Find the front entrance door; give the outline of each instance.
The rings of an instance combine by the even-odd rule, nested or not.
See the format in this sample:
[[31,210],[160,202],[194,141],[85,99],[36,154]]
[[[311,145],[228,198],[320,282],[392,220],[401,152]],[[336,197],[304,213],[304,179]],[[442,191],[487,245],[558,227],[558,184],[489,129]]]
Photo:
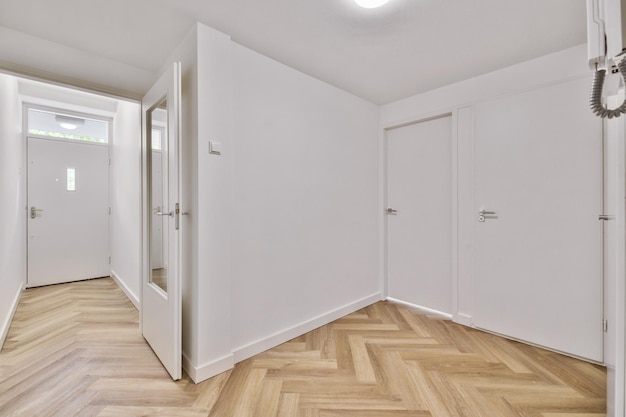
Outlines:
[[603,337],[602,222],[597,219],[602,212],[602,142],[600,121],[588,110],[588,79],[567,82],[480,103],[475,106],[475,218],[475,301],[474,324],[478,327],[577,356],[601,362],[603,358]]
[[110,276],[109,252],[109,145],[76,141],[29,137],[28,142],[28,286],[33,287],[106,276]]
[[[180,219],[181,213],[179,205],[180,199],[179,173],[180,167],[180,108],[181,94],[180,63],[175,63],[171,70],[167,71],[151,89],[141,102],[144,122],[142,151],[143,165],[143,266],[141,321],[143,335],[174,380],[180,379],[182,371],[182,343],[180,266],[180,244],[181,238]],[[167,126],[158,130],[157,126]]]

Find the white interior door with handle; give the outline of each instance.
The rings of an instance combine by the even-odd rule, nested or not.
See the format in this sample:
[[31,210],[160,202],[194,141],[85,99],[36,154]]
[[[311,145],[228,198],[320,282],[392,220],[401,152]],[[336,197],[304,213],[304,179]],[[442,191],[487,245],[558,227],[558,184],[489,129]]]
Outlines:
[[33,287],[110,276],[109,253],[109,146],[78,141],[28,137],[28,286]]
[[452,116],[446,116],[392,129],[387,132],[387,255],[387,274],[388,296],[445,313],[452,313],[452,166]]
[[[143,167],[143,272],[141,314],[141,322],[143,335],[174,380],[180,379],[182,372],[182,342],[180,266],[180,243],[181,239],[180,220],[180,164],[181,82],[180,63],[174,63],[171,69],[165,73],[142,100],[142,109],[144,122],[142,150]],[[160,131],[153,126],[166,126],[158,142],[153,132]],[[152,151],[160,146],[160,152]]]
[[602,212],[602,145],[600,120],[594,117],[588,108],[588,79],[580,79],[480,103],[475,106],[475,230],[475,308],[473,320],[477,327],[599,362],[603,361],[603,337],[602,222],[597,218]]

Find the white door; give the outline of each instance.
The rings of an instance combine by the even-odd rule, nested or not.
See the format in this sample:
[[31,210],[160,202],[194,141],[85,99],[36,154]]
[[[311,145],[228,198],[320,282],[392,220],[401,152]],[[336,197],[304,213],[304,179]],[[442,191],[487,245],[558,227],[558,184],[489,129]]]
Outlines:
[[[602,223],[597,219],[602,210],[602,153],[601,122],[588,109],[588,79],[564,83],[481,103],[475,106],[475,297],[474,324],[478,327],[577,356],[597,361],[603,361],[603,338]],[[481,218],[478,212],[482,209],[491,212]]]
[[[180,193],[179,174],[181,150],[180,145],[180,106],[181,98],[180,63],[175,63],[171,70],[167,71],[151,89],[141,102],[144,122],[142,151],[143,163],[143,271],[141,323],[143,335],[174,380],[180,379],[182,371],[181,321],[180,250],[181,231],[180,226]],[[163,158],[155,158],[152,148],[155,141],[152,126],[166,122],[167,137],[162,140],[160,154]],[[162,205],[154,208],[160,210],[153,210],[153,204],[158,200],[162,201]],[[162,178],[152,178],[160,173]],[[161,257],[160,262],[152,260]],[[162,240],[155,244],[160,236]]]
[[34,287],[106,276],[110,276],[109,253],[109,146],[76,141],[66,141],[28,137],[28,287]]
[[451,163],[452,159],[452,126],[450,115],[389,130],[387,134],[387,266],[388,296],[442,312],[451,313],[452,209]]

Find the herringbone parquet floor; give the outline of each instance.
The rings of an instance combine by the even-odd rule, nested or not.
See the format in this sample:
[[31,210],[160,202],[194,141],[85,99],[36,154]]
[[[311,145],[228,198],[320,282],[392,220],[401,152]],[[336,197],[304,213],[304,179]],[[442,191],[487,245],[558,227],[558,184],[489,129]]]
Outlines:
[[601,367],[469,329],[398,304],[383,302],[371,306],[241,363],[232,370],[195,386],[188,378],[173,383],[138,332],[138,314],[111,279],[91,281],[26,290],[0,357],[0,416],[63,416],[279,417],[605,417],[606,402],[605,371]]

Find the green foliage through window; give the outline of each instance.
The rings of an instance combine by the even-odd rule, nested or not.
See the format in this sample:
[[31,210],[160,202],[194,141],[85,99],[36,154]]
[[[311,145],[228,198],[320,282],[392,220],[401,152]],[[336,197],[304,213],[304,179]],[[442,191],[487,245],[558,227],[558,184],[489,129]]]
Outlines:
[[108,143],[107,139],[100,138],[83,136],[64,133],[44,131],[35,129],[30,129],[28,133],[34,135],[51,137],[58,138],[90,142],[99,143]]

